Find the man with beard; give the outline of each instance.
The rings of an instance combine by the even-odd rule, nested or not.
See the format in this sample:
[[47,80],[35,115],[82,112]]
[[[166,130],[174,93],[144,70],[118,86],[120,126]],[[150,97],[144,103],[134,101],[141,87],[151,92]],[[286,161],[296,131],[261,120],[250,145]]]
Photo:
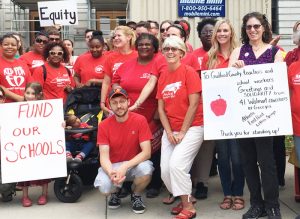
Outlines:
[[94,183],[95,187],[99,187],[100,192],[106,195],[111,194],[108,206],[109,208],[114,209],[120,207],[121,201],[117,193],[124,181],[133,181],[133,191],[131,195],[132,209],[135,213],[144,213],[145,207],[140,195],[150,182],[153,169],[152,162],[148,160],[151,155],[151,147],[150,140],[153,138],[145,117],[141,115],[127,111],[130,103],[127,92],[124,89],[118,88],[111,91],[109,95],[109,104],[114,115],[108,118],[99,124],[97,140],[97,145],[99,146],[101,167],[99,168],[97,176]]

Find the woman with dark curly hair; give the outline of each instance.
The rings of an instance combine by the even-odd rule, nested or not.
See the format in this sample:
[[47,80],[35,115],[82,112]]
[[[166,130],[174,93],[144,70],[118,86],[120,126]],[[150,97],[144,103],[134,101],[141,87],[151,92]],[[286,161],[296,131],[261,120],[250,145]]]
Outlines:
[[68,62],[69,58],[69,54],[67,49],[63,45],[61,42],[57,43],[56,42],[47,44],[44,50],[43,56],[46,61],[45,65],[41,66],[34,70],[33,75],[34,80],[40,83],[43,87],[44,99],[51,99],[62,98],[65,100],[67,95],[73,88],[75,84],[70,72],[63,64],[64,62]]
[[[268,215],[268,219],[280,219],[281,217],[278,200],[279,196],[278,186],[278,182],[273,150],[273,137],[262,137],[258,138],[243,138],[238,140],[240,147],[240,149],[242,164],[246,180],[250,193],[250,202],[251,206],[249,210],[243,215],[243,219],[258,218]],[[235,49],[230,57],[229,66],[240,68],[245,66],[283,61],[283,55],[279,49],[269,44],[272,38],[272,34],[270,29],[270,25],[265,15],[258,12],[247,13],[243,18],[243,22],[241,32],[242,41],[243,45]],[[263,197],[262,195],[261,188],[263,191]]]

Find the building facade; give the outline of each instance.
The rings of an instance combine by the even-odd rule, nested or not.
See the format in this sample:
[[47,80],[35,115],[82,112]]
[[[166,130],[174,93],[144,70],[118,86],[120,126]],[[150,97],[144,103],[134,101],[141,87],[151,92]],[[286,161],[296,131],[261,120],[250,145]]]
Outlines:
[[[64,26],[62,29],[62,37],[70,39],[74,41],[77,49],[74,53],[79,54],[87,48],[84,42],[84,31],[88,28],[102,30],[105,36],[108,37],[112,29],[117,25],[123,24],[130,20],[136,21],[145,20],[155,20],[159,22],[168,19],[174,20],[178,19],[178,0],[76,0],[79,14],[79,24],[76,26]],[[300,19],[299,8],[300,10],[300,0],[223,0],[225,3],[225,15],[233,24],[238,36],[240,35],[240,31],[242,19],[245,14],[252,11],[257,11],[266,14],[272,24],[274,34],[280,34],[281,38],[280,45],[288,51],[294,47],[291,40],[292,28],[295,22]],[[8,32],[19,32],[24,37],[26,46],[31,45],[35,32],[40,30],[38,19],[37,4],[38,0],[0,0],[0,29],[2,34]],[[183,17],[191,23],[190,43],[196,48],[200,46],[200,42],[196,31],[197,23],[202,19],[198,17],[192,18]]]

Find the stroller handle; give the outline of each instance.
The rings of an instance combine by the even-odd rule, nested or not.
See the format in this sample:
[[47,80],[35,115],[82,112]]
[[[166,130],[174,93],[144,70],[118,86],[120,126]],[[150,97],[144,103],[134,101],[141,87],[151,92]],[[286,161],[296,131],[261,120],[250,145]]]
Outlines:
[[75,134],[80,133],[84,134],[96,131],[97,129],[97,127],[93,127],[91,128],[79,128],[65,129],[65,133],[68,134]]

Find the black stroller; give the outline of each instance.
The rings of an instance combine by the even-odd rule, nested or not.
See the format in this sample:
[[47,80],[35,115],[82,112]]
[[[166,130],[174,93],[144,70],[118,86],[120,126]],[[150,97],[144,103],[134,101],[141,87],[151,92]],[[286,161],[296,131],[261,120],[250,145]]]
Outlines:
[[77,201],[81,196],[83,188],[83,185],[93,185],[96,176],[98,171],[99,165],[99,152],[96,146],[96,141],[98,122],[102,120],[102,112],[100,108],[100,87],[84,87],[82,88],[74,89],[68,96],[64,109],[66,114],[73,114],[80,118],[82,122],[85,122],[94,127],[91,129],[75,129],[65,130],[66,138],[70,135],[78,133],[89,134],[90,138],[94,144],[94,148],[88,156],[81,163],[75,162],[67,162],[68,174],[66,178],[59,178],[55,180],[54,185],[54,192],[57,198],[61,201],[67,203],[72,203]]

